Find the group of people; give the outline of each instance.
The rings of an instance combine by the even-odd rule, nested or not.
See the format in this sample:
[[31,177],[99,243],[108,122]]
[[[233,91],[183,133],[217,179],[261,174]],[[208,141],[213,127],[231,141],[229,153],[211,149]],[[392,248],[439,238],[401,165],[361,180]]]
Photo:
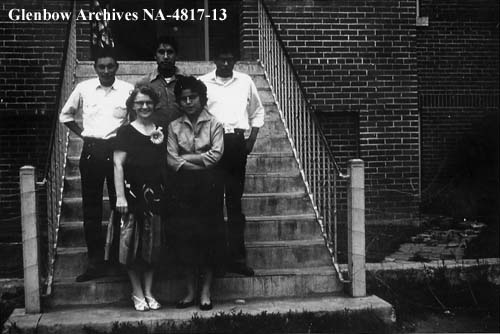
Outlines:
[[[183,75],[175,65],[178,48],[176,40],[163,36],[157,42],[154,54],[157,64],[156,70],[143,78],[135,86],[116,78],[119,63],[112,49],[98,50],[94,56],[94,67],[97,77],[78,84],[61,110],[60,121],[83,140],[80,165],[84,233],[88,251],[88,267],[75,281],[83,282],[106,275],[105,240],[102,229],[103,187],[106,181],[112,214],[109,225],[114,228],[115,242],[106,250],[109,260],[115,258],[126,267],[132,289],[132,300],[136,311],[158,310],[161,306],[152,291],[155,268],[171,253],[185,276],[186,294],[176,304],[176,308],[186,308],[198,303],[201,310],[212,309],[211,287],[215,270],[253,276],[254,270],[247,265],[244,238],[245,219],[241,203],[244,187],[247,156],[253,149],[259,129],[264,124],[264,110],[255,85],[248,75],[234,71],[235,59],[231,51],[221,50],[214,60],[217,69],[198,78]],[[227,224],[222,210],[226,204]],[[81,112],[82,126],[76,120]]]

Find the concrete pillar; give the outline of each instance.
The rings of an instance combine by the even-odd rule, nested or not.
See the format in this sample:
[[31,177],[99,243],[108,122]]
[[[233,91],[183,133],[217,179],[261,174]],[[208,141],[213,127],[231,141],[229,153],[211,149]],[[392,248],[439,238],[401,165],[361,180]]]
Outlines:
[[40,292],[39,259],[39,241],[36,205],[35,178],[35,168],[32,166],[24,166],[20,168],[20,185],[21,207],[22,238],[23,244],[24,289],[25,295],[25,310],[27,314],[41,313]]
[[348,205],[348,262],[349,276],[351,280],[351,295],[354,297],[366,296],[365,248],[365,191],[364,168],[364,162],[359,159],[353,159],[349,161],[349,170]]

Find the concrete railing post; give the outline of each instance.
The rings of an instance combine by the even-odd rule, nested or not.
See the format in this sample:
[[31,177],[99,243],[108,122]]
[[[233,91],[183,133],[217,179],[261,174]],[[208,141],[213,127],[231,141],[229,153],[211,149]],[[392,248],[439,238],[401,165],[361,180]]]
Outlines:
[[365,191],[364,168],[364,162],[359,159],[353,159],[349,161],[349,173],[350,177],[348,191],[348,264],[349,276],[351,280],[351,295],[354,297],[366,296],[365,248]]
[[39,244],[38,226],[36,210],[35,173],[35,168],[31,166],[24,166],[20,168],[20,185],[21,207],[22,238],[23,244],[24,289],[25,297],[25,310],[27,314],[41,313],[40,292],[39,259]]

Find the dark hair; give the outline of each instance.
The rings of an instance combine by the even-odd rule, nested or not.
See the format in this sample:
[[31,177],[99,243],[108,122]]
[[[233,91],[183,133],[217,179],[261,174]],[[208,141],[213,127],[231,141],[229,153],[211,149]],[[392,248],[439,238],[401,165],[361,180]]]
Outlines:
[[[147,84],[139,83],[134,87],[126,101],[126,105],[127,111],[130,116],[130,121],[135,120],[136,116],[134,111],[133,106],[135,99],[139,93],[149,96],[153,102],[155,108],[159,101],[159,97],[154,88]],[[155,110],[153,107],[153,111]]]
[[93,51],[93,56],[94,64],[96,64],[99,58],[106,58],[108,57],[114,59],[115,62],[118,63],[115,49],[111,47],[106,47],[102,48],[95,48]]
[[197,93],[200,99],[201,106],[204,107],[207,102],[207,88],[203,82],[199,80],[192,76],[187,76],[177,75],[176,83],[174,88],[174,92],[176,100],[179,103],[182,91],[188,89],[189,89],[193,92]]
[[233,56],[235,61],[239,59],[237,52],[232,46],[228,45],[224,45],[220,47],[213,53],[213,60],[214,60],[218,59],[221,55],[225,55],[230,54]]
[[155,45],[155,49],[152,51],[156,52],[156,51],[161,44],[167,44],[171,46],[175,51],[177,54],[178,52],[178,44],[175,38],[170,36],[160,36],[157,40]]

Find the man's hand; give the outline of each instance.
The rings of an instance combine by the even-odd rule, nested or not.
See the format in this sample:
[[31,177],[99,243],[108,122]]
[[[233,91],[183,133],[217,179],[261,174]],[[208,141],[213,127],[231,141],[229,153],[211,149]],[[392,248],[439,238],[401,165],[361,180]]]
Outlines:
[[74,121],[70,121],[64,123],[70,130],[80,137],[83,138],[82,135],[83,129]]
[[245,140],[246,152],[248,154],[250,154],[252,151],[255,144],[256,139],[250,137]]
[[125,198],[123,197],[118,197],[116,203],[116,211],[117,211],[121,214],[126,214],[128,211],[128,204]]
[[246,152],[248,154],[250,154],[252,151],[256,141],[259,130],[260,129],[256,127],[252,127],[249,137],[245,140]]

